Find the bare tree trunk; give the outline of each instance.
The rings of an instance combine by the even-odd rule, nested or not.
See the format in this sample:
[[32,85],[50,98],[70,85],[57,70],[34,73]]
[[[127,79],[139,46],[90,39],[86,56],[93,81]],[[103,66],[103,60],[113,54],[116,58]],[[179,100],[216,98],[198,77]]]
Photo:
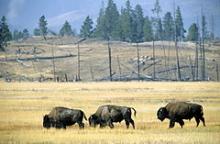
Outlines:
[[90,67],[90,72],[92,81],[94,81],[94,75],[93,70],[91,64]]
[[195,76],[194,73],[195,75],[194,69],[194,65],[193,67],[191,56],[189,56],[190,67],[191,71],[192,78],[193,82],[195,80]]
[[[153,39],[153,63],[155,63],[155,51],[154,38]],[[155,80],[156,76],[155,72],[156,70],[155,64],[153,67],[153,80]]]
[[55,65],[54,52],[54,47],[52,47],[51,51],[52,49],[52,54],[53,60],[52,58],[53,68],[53,72],[54,80],[56,83],[56,77],[55,72],[56,68],[55,70]]
[[109,69],[110,81],[112,81],[112,70],[111,57],[111,49],[109,39],[108,40],[108,46],[109,60]]
[[119,56],[117,56],[117,59],[119,71],[119,79],[121,82],[121,68]]
[[137,45],[136,44],[137,48],[137,66],[138,76],[138,80],[140,80],[140,57],[139,50],[138,43],[136,43]]
[[199,71],[198,64],[199,64],[198,57],[198,42],[196,42],[196,46],[195,57],[195,80],[198,80],[198,76],[199,72],[198,69]]
[[65,79],[67,83],[68,81],[68,77],[66,73],[65,74]]
[[216,66],[216,80],[219,81],[219,67],[217,63]]
[[78,81],[82,80],[81,79],[80,74],[80,54],[79,41],[77,45],[78,53],[78,75],[77,73],[78,77]]
[[204,41],[204,37],[203,35],[202,42],[202,78],[205,82],[206,78],[206,61],[205,58],[206,60],[205,56],[206,58],[205,53],[205,46]]
[[176,52],[176,56],[177,70],[177,77],[178,75],[177,80],[180,81],[181,81],[181,74],[180,69],[179,56],[179,52],[177,44],[177,38],[175,38],[175,44]]
[[[162,39],[162,44],[164,55],[164,64],[165,70],[167,67],[167,60],[166,53],[166,49],[164,45],[164,41]],[[167,73],[167,77],[169,75],[168,71]]]
[[[181,81],[181,73],[180,69],[179,56],[179,52],[177,44],[178,39],[177,38],[177,25],[175,21],[175,31],[174,29],[175,35],[175,43],[176,55],[176,59],[177,73],[178,77],[177,78],[178,81]],[[175,0],[174,2],[174,21],[176,18],[175,14],[176,15],[175,11],[176,7],[175,4]]]

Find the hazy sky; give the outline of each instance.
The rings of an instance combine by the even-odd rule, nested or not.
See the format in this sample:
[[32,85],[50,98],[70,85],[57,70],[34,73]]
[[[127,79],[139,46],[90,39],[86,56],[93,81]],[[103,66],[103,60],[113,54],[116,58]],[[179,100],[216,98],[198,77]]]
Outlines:
[[[16,29],[14,28],[21,29],[28,28],[30,32],[36,27],[38,26],[38,21],[40,16],[44,15],[48,21],[48,27],[53,30],[58,31],[65,21],[68,20],[72,26],[72,28],[79,30],[83,20],[84,20],[87,15],[90,15],[94,21],[96,21],[102,1],[106,4],[108,0],[0,0],[0,16],[5,15],[11,28]],[[176,5],[180,6],[184,22],[184,26],[187,30],[191,23],[196,22],[198,18],[200,19],[201,7],[203,7],[203,11],[207,18],[207,22],[211,20],[211,16],[213,15],[215,28],[215,34],[220,37],[220,0],[175,0]],[[137,4],[141,5],[144,11],[144,14],[150,16],[152,15],[151,8],[152,10],[155,0],[130,0],[133,8]],[[173,12],[173,0],[159,0],[162,8],[162,17],[165,12],[169,11]],[[119,11],[125,4],[125,0],[113,0],[117,4]]]

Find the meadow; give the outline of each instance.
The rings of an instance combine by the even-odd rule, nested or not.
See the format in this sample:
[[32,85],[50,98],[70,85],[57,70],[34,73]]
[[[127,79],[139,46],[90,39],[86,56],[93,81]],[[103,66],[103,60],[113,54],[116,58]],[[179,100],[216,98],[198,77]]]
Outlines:
[[[8,83],[0,82],[0,144],[21,144],[25,143],[38,144],[67,144],[71,143],[76,144],[160,144],[187,144],[191,143],[196,144],[220,144],[220,83],[210,82],[112,82],[103,82],[97,83],[93,82],[75,83],[24,83]],[[137,116],[132,115],[136,125],[136,129],[126,129],[125,122],[115,124],[115,128],[111,129],[107,127],[102,129],[89,127],[87,121],[85,121],[85,129],[80,130],[77,125],[69,127],[65,130],[61,129],[44,129],[42,125],[42,119],[45,114],[49,113],[52,108],[56,106],[63,106],[73,108],[82,109],[88,117],[95,112],[98,107],[104,104],[114,104],[134,107],[137,111]],[[168,129],[168,120],[161,122],[157,119],[156,112],[161,107],[172,101],[187,101],[197,103],[203,105],[207,127],[203,127],[201,123],[197,129],[194,118],[190,121],[186,120],[183,129],[177,123],[173,129]]]

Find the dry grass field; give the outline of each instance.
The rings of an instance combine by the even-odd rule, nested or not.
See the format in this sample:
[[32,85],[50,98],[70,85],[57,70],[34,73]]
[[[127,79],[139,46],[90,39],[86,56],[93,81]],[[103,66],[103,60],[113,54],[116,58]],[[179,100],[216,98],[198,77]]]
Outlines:
[[[21,144],[26,143],[41,144],[66,144],[70,143],[75,144],[159,144],[190,144],[220,144],[220,83],[178,83],[156,82],[141,82],[119,83],[111,83],[107,82],[103,83],[6,83],[0,82],[0,143],[5,144]],[[131,106],[137,109],[137,117],[132,116],[136,124],[136,129],[126,129],[125,123],[115,124],[115,129],[105,128],[90,128],[87,121],[85,129],[80,130],[77,125],[69,127],[65,130],[58,130],[53,128],[48,130],[42,127],[42,121],[43,115],[49,112],[54,106],[62,106],[83,109],[87,117],[94,113],[98,106],[104,104],[113,104]],[[185,121],[185,125],[182,130],[178,124],[172,129],[168,129],[168,119],[162,123],[157,119],[156,114],[157,109],[162,106],[171,101],[188,101],[198,103],[204,106],[205,116],[207,127],[200,125],[197,129],[194,118],[190,121]]]

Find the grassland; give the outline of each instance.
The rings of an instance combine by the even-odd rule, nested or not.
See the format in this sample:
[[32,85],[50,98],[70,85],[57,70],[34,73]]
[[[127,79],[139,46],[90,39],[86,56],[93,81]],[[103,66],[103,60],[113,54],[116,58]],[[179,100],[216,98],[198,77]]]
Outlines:
[[[36,144],[41,143],[51,144],[60,143],[64,144],[68,143],[79,144],[136,144],[160,144],[164,143],[169,144],[187,144],[191,143],[196,144],[220,144],[220,85],[219,83],[184,83],[150,82],[112,83],[104,82],[106,83],[6,83],[0,82],[0,143],[5,144],[9,143],[11,144],[32,143]],[[65,130],[45,129],[42,126],[42,116],[47,113],[55,106],[62,106],[82,109],[86,113],[87,117],[95,111],[100,104],[114,104],[131,106],[136,108],[137,112],[137,117],[132,116],[136,124],[136,129],[126,129],[125,123],[115,124],[115,129],[103,128],[105,129],[95,128],[90,128],[87,121],[84,130],[79,130],[77,125],[69,127]],[[202,104],[204,108],[207,127],[200,125],[197,129],[194,119],[190,121],[185,121],[185,125],[182,130],[177,123],[174,129],[168,129],[168,120],[162,123],[156,118],[156,110],[160,107],[171,101],[188,101]]]

